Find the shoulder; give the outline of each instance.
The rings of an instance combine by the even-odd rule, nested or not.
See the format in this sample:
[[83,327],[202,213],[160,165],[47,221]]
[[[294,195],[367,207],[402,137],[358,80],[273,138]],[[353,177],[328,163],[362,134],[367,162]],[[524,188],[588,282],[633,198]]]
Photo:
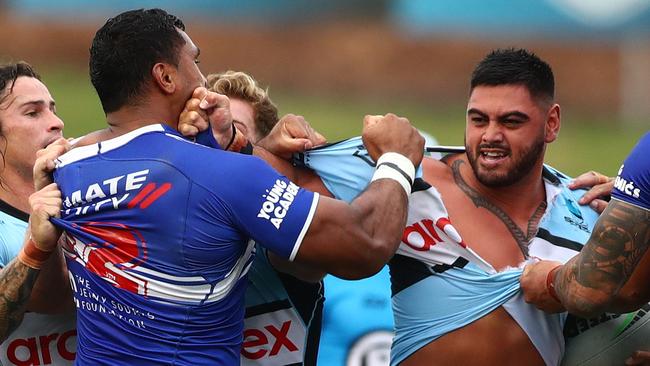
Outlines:
[[611,192],[613,197],[650,210],[650,159],[647,158],[650,153],[650,133],[646,133],[637,144],[621,166],[614,183],[614,190]]
[[422,161],[423,177],[426,181],[435,184],[435,183],[443,180],[447,180],[452,178],[452,172],[450,167],[445,161],[427,157],[425,157]]

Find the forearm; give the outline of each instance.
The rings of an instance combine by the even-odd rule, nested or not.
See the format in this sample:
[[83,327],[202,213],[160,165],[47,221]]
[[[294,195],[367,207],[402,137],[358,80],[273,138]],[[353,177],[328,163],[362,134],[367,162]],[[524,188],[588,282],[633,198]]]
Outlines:
[[0,338],[3,341],[19,326],[23,319],[32,290],[40,271],[29,267],[15,259],[0,271]]
[[[557,272],[553,281],[559,298],[568,311],[583,316],[590,316],[608,310],[622,286],[628,281],[646,252],[650,241],[650,212],[617,200],[613,200],[601,216],[595,227],[591,237],[579,255],[573,258]],[[638,307],[649,300],[640,298],[635,301]]]
[[[351,205],[359,211],[360,224],[370,239],[365,245],[366,253],[372,254],[368,261],[374,268],[371,275],[379,271],[392,257],[400,245],[407,217],[408,201],[408,196],[398,183],[392,180],[384,179],[372,183],[363,195],[354,200]],[[364,246],[358,245],[360,250],[364,250]],[[384,202],[377,206],[376,202]]]

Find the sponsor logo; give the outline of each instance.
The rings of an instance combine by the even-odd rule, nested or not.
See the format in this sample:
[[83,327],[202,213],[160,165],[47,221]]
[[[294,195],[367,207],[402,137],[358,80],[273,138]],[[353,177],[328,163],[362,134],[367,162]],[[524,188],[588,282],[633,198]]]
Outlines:
[[244,339],[241,350],[241,365],[246,366],[260,365],[279,366],[302,363],[306,345],[307,329],[297,313],[291,308],[285,308],[248,317],[244,320]]
[[87,243],[66,236],[65,250],[67,255],[77,259],[91,272],[96,274],[108,281],[115,286],[134,293],[146,294],[146,283],[127,275],[123,270],[138,267],[147,260],[147,243],[138,231],[119,223],[105,223],[89,222],[82,225],[73,224],[75,227],[99,240]]
[[58,364],[60,360],[74,361],[75,354],[77,331],[74,329],[60,334],[56,333],[36,337],[13,339],[7,347],[7,358],[12,365],[20,366],[47,365]]
[[[243,334],[244,340],[241,353],[246,358],[256,360],[266,356],[271,357],[278,355],[284,348],[289,352],[293,352],[298,351],[297,346],[290,340],[288,336],[292,323],[289,319],[278,328],[271,324],[265,326],[261,329],[245,329]],[[263,347],[271,344],[271,348]]]
[[266,194],[262,195],[265,200],[262,205],[258,214],[257,217],[270,221],[276,229],[280,229],[282,223],[300,188],[292,182],[287,183],[286,181],[279,179],[278,178],[272,188],[266,190]]
[[443,241],[437,232],[436,228],[447,235],[464,248],[466,246],[463,242],[448,218],[443,217],[439,219],[435,223],[430,219],[424,219],[406,227],[403,232],[402,241],[403,242],[413,249],[419,251],[427,251],[431,250],[431,247]]
[[348,353],[346,364],[348,366],[388,366],[390,363],[390,352],[393,336],[392,332],[385,330],[380,330],[367,333],[362,336],[353,344]]
[[[149,170],[147,169],[107,179],[99,183],[93,183],[84,189],[75,191],[64,198],[63,205],[65,215],[84,215],[90,212],[97,212],[106,209],[118,209],[120,205],[124,202],[129,209],[137,207],[145,209],[172,188],[171,183],[164,183],[158,187],[155,183],[150,183],[143,187],[146,181]],[[132,192],[140,190],[136,196],[129,200],[128,199]]]
[[634,182],[628,181],[620,176],[623,170],[624,165],[622,165],[616,178],[614,184],[614,188],[625,194],[634,198],[640,198],[640,189],[635,187]]
[[579,229],[585,232],[590,233],[588,226],[582,221],[584,220],[577,220],[568,216],[564,216],[565,221],[569,224],[575,226]]

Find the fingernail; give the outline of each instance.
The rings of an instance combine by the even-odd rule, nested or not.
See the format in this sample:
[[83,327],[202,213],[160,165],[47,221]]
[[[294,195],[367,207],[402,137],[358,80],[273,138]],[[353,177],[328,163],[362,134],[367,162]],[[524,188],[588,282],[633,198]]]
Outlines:
[[204,97],[201,101],[199,105],[200,108],[207,108],[208,104],[206,100],[207,95],[206,97]]
[[589,206],[593,209],[597,209],[598,207],[598,203],[595,201],[591,201],[593,202],[590,202]]
[[585,198],[580,198],[578,202],[578,203],[582,205],[586,204],[586,202]]

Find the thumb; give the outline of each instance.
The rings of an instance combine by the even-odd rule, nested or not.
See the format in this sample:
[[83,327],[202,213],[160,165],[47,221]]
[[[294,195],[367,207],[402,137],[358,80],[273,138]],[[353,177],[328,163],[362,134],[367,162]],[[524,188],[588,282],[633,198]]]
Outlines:
[[214,92],[208,92],[202,99],[199,105],[201,109],[205,110],[216,107],[229,107],[229,100],[227,96]]
[[302,138],[293,138],[288,140],[286,144],[285,151],[289,151],[287,155],[291,155],[291,153],[296,152],[303,152],[308,149],[310,149],[314,146],[312,142],[308,139]]
[[[327,140],[323,135],[316,131],[314,131],[315,138],[314,145],[315,146],[319,146],[324,144],[327,143]],[[311,148],[310,146],[309,148]]]
[[192,98],[203,100],[209,92],[205,87],[198,87],[193,91]]

